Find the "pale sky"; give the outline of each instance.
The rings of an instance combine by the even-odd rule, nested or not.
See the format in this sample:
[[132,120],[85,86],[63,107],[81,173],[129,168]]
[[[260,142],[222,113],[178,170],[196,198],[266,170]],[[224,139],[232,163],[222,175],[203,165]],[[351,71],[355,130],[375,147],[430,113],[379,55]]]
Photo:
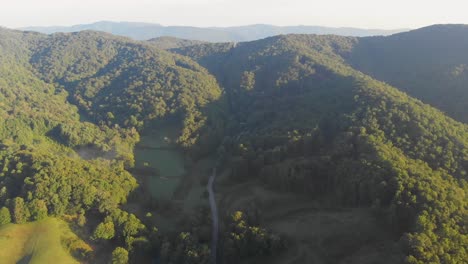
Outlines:
[[433,24],[448,23],[459,23],[468,24],[468,0],[386,0],[236,0],[0,0],[0,25],[12,28],[28,26],[41,26],[82,24],[105,20],[159,23],[165,25],[216,26],[230,26],[254,24],[295,25],[315,25],[337,27],[352,27],[390,29],[395,28],[416,28]]

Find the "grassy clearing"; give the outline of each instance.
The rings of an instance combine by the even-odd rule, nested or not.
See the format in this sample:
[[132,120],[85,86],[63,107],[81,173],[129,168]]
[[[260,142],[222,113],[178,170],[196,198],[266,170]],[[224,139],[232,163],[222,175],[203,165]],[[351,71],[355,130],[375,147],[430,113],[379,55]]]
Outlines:
[[191,167],[190,171],[184,178],[181,186],[178,191],[178,195],[176,198],[183,201],[183,210],[188,214],[192,214],[193,210],[198,208],[200,206],[208,206],[207,193],[207,187],[208,179],[212,172],[213,167],[216,163],[216,159],[211,157],[200,160],[194,163]]
[[136,168],[153,171],[148,182],[151,194],[156,198],[171,198],[174,192],[178,186],[182,177],[185,173],[185,163],[184,156],[170,144],[175,140],[175,132],[169,128],[162,130],[151,130],[142,135],[140,143],[135,147],[135,154]]
[[0,259],[2,264],[28,263],[33,264],[44,264],[53,263],[70,264],[79,263],[76,259],[72,257],[66,248],[68,247],[71,250],[91,251],[90,247],[82,241],[75,235],[64,221],[53,218],[48,218],[44,220],[23,224],[10,224],[0,227]]

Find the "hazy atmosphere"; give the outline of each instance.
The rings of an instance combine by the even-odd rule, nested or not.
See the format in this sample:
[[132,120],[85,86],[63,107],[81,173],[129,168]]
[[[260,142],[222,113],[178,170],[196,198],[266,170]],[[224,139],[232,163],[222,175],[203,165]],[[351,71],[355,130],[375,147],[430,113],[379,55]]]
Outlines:
[[403,0],[385,1],[363,0],[348,1],[336,0],[321,1],[311,0],[163,0],[135,0],[131,1],[119,0],[83,0],[79,1],[71,0],[45,0],[41,1],[33,0],[2,0],[2,7],[0,11],[0,25],[12,28],[30,26],[68,25],[86,23],[104,20],[160,23],[164,25],[216,26],[234,26],[251,24],[298,25],[315,25],[337,27],[379,28],[384,29],[407,28],[416,28],[432,24],[451,23],[468,23],[466,12],[468,8],[466,1],[460,0],[448,0],[444,1],[428,0],[417,0],[411,1]]

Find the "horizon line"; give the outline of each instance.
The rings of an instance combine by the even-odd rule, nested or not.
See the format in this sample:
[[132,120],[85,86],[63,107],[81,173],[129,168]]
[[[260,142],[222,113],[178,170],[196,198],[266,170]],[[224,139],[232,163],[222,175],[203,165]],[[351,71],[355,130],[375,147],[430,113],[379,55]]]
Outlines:
[[[225,28],[245,27],[254,26],[262,26],[285,27],[318,27],[336,29],[349,29],[372,30],[388,31],[405,30],[410,30],[435,25],[444,25],[443,23],[439,23],[431,24],[419,27],[409,27],[389,28],[367,27],[345,26],[334,26],[311,24],[299,24],[283,25],[264,23],[256,23],[235,25],[223,26],[198,26],[182,24],[163,24],[155,22],[133,21],[124,20],[120,21],[116,20],[99,20],[92,22],[87,22],[64,25],[66,24],[61,25],[57,24],[40,26],[33,25],[18,27],[11,27],[5,26],[3,27],[14,29],[37,28],[42,28],[65,27],[63,28],[78,26],[89,25],[101,23],[122,23],[145,24],[154,26],[169,27],[182,27],[205,28],[209,29],[218,28],[222,29]],[[448,23],[446,25],[452,24],[454,25],[458,23]]]

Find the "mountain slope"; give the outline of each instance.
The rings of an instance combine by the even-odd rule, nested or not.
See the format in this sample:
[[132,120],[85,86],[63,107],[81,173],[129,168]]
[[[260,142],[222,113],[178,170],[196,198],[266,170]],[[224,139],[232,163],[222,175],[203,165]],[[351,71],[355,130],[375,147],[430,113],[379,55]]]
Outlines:
[[[226,89],[234,121],[229,124],[232,133],[223,146],[235,178],[258,177],[275,189],[305,193],[314,197],[329,196],[339,205],[377,208],[405,246],[406,260],[411,263],[443,262],[452,264],[465,259],[467,254],[462,245],[467,238],[465,220],[467,216],[465,196],[468,162],[468,127],[445,116],[439,111],[407,95],[352,68],[339,54],[349,54],[355,47],[357,39],[328,36],[289,35],[235,45],[207,44],[177,49],[173,51],[195,58],[212,72]],[[454,242],[450,245],[438,242],[445,239]]]
[[147,41],[149,43],[160,49],[168,50],[169,49],[179,48],[197,45],[205,43],[206,42],[201,41],[182,39],[177,38],[173,37],[157,37],[159,38],[154,38]]
[[[441,110],[456,120],[467,123],[468,113],[468,90],[466,85],[467,77],[466,78],[468,59],[466,53],[468,31],[466,25],[436,25],[433,26],[385,37],[365,37],[361,38],[339,37],[334,37],[334,43],[329,44],[339,46],[341,42],[349,42],[352,47],[344,51],[337,51],[339,56],[356,69],[376,79],[386,82],[399,89]],[[200,56],[193,53],[197,48],[194,46],[191,56]],[[198,49],[203,50],[203,46]]]
[[344,55],[349,63],[363,72],[397,87],[411,95],[442,110],[452,117],[468,124],[468,88],[467,84],[468,76],[468,57],[467,53],[468,41],[468,25],[436,25],[387,37],[380,37],[360,38],[351,53]]
[[[132,149],[138,138],[138,134],[128,130],[99,126],[89,122],[81,121],[77,107],[67,103],[67,92],[55,85],[44,82],[35,75],[33,67],[29,63],[32,54],[30,45],[40,40],[42,36],[38,34],[24,34],[20,32],[0,29],[0,82],[1,86],[0,101],[0,120],[2,124],[0,132],[0,202],[3,209],[7,208],[6,222],[12,221],[19,224],[29,221],[43,220],[47,215],[61,217],[68,215],[78,219],[93,218],[91,212],[97,211],[103,213],[115,210],[126,200],[130,192],[137,188],[137,181],[123,168],[133,163]],[[82,260],[86,252],[80,255],[73,256]],[[87,150],[88,155],[83,155],[82,150]],[[58,244],[63,241],[53,241]]]
[[91,30],[102,31],[118,35],[129,37],[138,40],[147,40],[163,36],[175,37],[185,39],[213,42],[235,42],[255,40],[271,36],[282,34],[300,33],[305,34],[332,34],[348,36],[359,36],[388,35],[404,31],[404,29],[396,30],[363,29],[353,28],[335,28],[315,26],[291,26],[283,27],[268,25],[254,25],[235,27],[209,27],[205,28],[181,26],[164,26],[157,24],[143,23],[102,21],[90,24],[78,25],[67,27],[27,27],[21,29],[28,31],[35,31],[48,34],[60,32],[74,32],[86,30]]
[[[138,182],[128,171],[134,164],[133,148],[139,140],[138,132],[157,123],[166,121],[175,123],[180,145],[188,148],[203,140],[216,142],[216,123],[206,124],[212,102],[220,96],[221,91],[216,82],[205,70],[190,59],[168,53],[145,44],[106,34],[91,32],[68,34],[47,35],[0,29],[0,146],[0,194],[1,224],[41,220],[49,215],[67,220],[87,240],[92,240],[99,259],[85,252],[76,255],[79,261],[107,261],[107,257],[109,246],[121,246],[129,250],[143,250],[137,256],[147,256],[153,253],[144,250],[151,242],[147,239],[152,235],[154,223],[148,223],[148,228],[133,214],[122,210],[129,196],[138,186]],[[73,241],[60,241],[67,247],[73,247]],[[200,135],[201,128],[209,130]]]
[[117,124],[124,127],[134,127],[142,129],[153,121],[171,117],[177,121],[177,125],[183,127],[179,139],[185,146],[193,145],[199,135],[198,131],[204,124],[207,112],[206,106],[220,97],[221,91],[216,82],[204,69],[189,59],[181,56],[174,55],[145,44],[101,33],[85,31],[80,33],[64,34],[57,34],[44,38],[34,46],[31,62],[41,78],[49,82],[58,83],[70,92],[71,100],[75,103],[96,122],[106,122],[110,124]]

